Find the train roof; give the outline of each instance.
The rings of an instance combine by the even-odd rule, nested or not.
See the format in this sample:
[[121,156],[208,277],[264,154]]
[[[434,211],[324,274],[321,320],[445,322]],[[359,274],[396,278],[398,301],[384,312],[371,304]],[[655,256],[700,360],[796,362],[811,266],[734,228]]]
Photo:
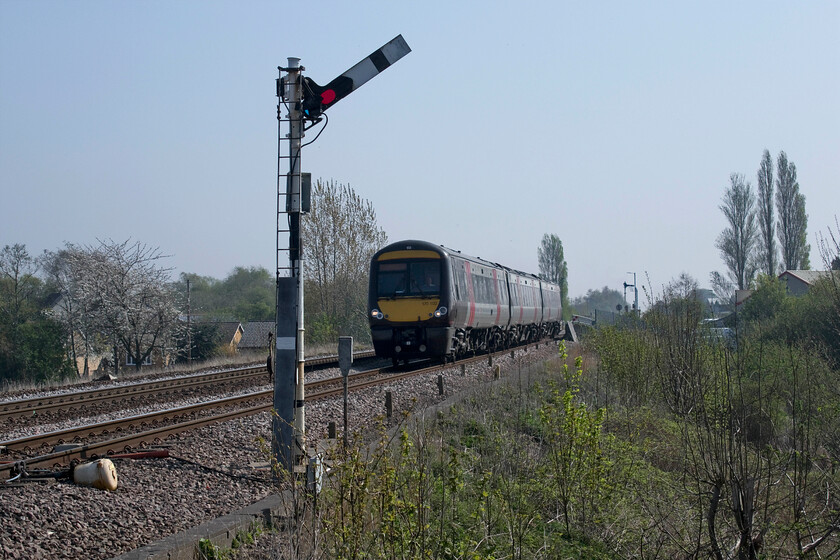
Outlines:
[[511,270],[503,265],[477,257],[465,254],[458,250],[452,249],[445,246],[425,241],[417,240],[404,240],[387,245],[374,254],[374,260],[381,254],[389,251],[406,250],[431,250],[436,252],[444,257],[455,256],[481,265],[490,268],[495,268],[507,270]]
[[373,259],[375,260],[380,254],[391,251],[404,250],[431,250],[440,254],[445,257],[452,255],[487,267],[501,269],[507,272],[518,276],[536,279],[546,283],[549,283],[538,275],[514,269],[501,264],[465,254],[460,251],[426,241],[418,240],[402,240],[385,246],[374,254]]
[[387,245],[378,250],[372,257],[372,261],[376,261],[381,254],[397,251],[409,251],[413,250],[430,251],[440,254],[442,258],[446,258],[448,250],[441,246],[430,242],[419,240],[402,240]]

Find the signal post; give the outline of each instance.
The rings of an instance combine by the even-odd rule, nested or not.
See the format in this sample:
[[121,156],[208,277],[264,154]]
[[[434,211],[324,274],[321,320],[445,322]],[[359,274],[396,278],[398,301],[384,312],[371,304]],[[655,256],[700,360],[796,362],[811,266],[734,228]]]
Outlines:
[[[303,75],[299,58],[289,57],[287,67],[280,67],[276,87],[278,103],[277,236],[276,310],[274,413],[272,417],[272,445],[273,457],[278,467],[289,474],[306,464],[304,390],[304,308],[303,245],[300,233],[301,216],[309,211],[309,175],[301,172],[301,151],[306,122],[313,126],[321,121],[323,112],[408,53],[411,49],[400,34],[323,87]],[[283,125],[288,123],[287,144],[283,139]],[[287,145],[288,154],[283,153],[283,145]]]
[[[277,249],[275,365],[275,379],[272,422],[272,445],[273,455],[278,467],[291,473],[295,466],[302,463],[305,449],[304,382],[304,345],[303,266],[300,230],[301,212],[301,143],[303,135],[303,122],[301,110],[302,82],[300,59],[289,57],[287,67],[278,69],[287,74],[277,79],[278,112]],[[289,122],[287,156],[282,154],[283,121]],[[288,266],[284,268],[284,253],[288,253]],[[283,168],[284,159],[289,166],[285,174]],[[284,120],[283,109],[289,110]],[[283,239],[287,233],[288,242]]]

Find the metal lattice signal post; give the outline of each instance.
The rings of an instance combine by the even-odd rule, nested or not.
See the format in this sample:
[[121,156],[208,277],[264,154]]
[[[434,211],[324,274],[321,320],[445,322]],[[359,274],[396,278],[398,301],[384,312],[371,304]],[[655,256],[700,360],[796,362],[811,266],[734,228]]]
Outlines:
[[635,316],[640,314],[638,303],[638,289],[636,283],[636,272],[627,272],[627,274],[633,274],[634,278],[633,284],[630,284],[624,281],[624,298],[626,303],[626,289],[633,286],[635,295],[634,298],[634,304],[633,308]]
[[[276,316],[274,405],[272,449],[279,467],[291,473],[296,465],[301,464],[305,448],[304,383],[304,357],[303,258],[300,233],[301,207],[301,142],[303,135],[303,116],[301,112],[301,102],[303,94],[300,59],[289,57],[287,68],[278,68],[287,74],[278,78],[277,94],[280,99],[278,107],[277,244],[277,305]],[[283,122],[289,122],[288,153],[283,155]],[[284,119],[283,108],[289,110]],[[288,256],[288,266],[282,266]]]

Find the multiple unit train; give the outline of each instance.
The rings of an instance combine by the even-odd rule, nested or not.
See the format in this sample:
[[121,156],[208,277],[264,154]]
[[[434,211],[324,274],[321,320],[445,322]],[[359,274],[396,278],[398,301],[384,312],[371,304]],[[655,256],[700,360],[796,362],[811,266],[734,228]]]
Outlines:
[[521,272],[424,241],[407,240],[390,244],[374,254],[371,261],[368,303],[368,312],[373,345],[377,356],[391,358],[394,365],[414,358],[453,359],[478,351],[496,351],[544,337],[565,334],[560,287],[535,275]]

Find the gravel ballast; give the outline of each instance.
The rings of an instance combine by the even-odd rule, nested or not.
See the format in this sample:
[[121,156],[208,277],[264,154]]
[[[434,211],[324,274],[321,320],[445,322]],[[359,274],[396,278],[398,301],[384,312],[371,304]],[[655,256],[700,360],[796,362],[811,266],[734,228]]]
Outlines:
[[[165,459],[115,460],[120,486],[113,492],[78,486],[66,480],[0,487],[0,517],[3,529],[0,535],[0,550],[3,558],[26,559],[38,557],[108,559],[245,507],[276,491],[266,470],[257,466],[268,462],[264,442],[270,442],[270,414],[257,415],[196,430],[161,442],[173,456]],[[460,365],[349,394],[349,427],[368,425],[371,419],[384,415],[384,393],[391,390],[394,411],[418,410],[441,401],[475,384],[493,379],[492,369],[484,360],[466,366],[463,376]],[[343,407],[341,397],[310,402],[306,405],[306,429],[310,439],[326,439],[328,423],[335,422],[340,432],[343,423]],[[504,371],[512,370],[518,363],[534,363],[557,355],[556,344],[542,344],[539,350],[517,351],[513,361],[509,353],[498,356],[494,361]],[[270,551],[275,546],[267,536],[247,556],[259,559],[261,550]],[[437,381],[439,373],[444,376],[444,395],[439,395]],[[318,374],[337,375],[338,370]]]

